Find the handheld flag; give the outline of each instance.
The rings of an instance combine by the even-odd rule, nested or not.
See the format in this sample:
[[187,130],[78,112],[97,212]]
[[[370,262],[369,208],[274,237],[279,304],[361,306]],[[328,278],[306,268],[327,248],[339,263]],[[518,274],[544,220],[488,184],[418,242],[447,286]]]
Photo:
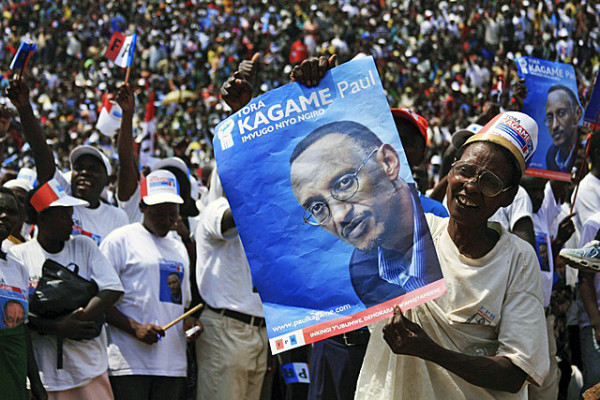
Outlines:
[[119,105],[112,102],[110,94],[103,94],[102,103],[96,125],[96,128],[103,134],[109,137],[113,137],[117,132],[121,125],[122,111]]
[[594,130],[600,129],[600,72],[599,72],[594,86],[592,92],[588,105],[585,111],[584,118],[584,126],[587,126]]
[[10,70],[19,70],[19,76],[21,77],[25,72],[27,64],[31,56],[38,46],[32,42],[22,42],[19,47],[10,65]]
[[130,67],[131,65],[136,42],[136,34],[126,36],[116,31],[111,38],[105,53],[106,57],[122,68]]

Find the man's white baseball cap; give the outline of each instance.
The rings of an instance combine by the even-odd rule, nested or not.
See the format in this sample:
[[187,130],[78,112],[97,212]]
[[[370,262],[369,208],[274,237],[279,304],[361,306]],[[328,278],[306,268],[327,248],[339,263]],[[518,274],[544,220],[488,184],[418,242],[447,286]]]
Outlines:
[[59,207],[88,206],[89,204],[87,201],[70,196],[66,192],[58,182],[56,179],[52,179],[40,187],[33,195],[30,200],[30,203],[37,212],[41,212],[51,207]]
[[144,178],[141,184],[141,200],[147,205],[153,205],[165,203],[170,203],[183,204],[183,200],[180,196],[180,190],[178,182],[174,174],[166,170],[157,170],[152,172]]
[[37,184],[37,174],[35,170],[30,168],[23,167],[19,172],[17,178],[7,181],[3,186],[10,189],[15,188],[20,188],[28,192],[32,190]]
[[96,148],[91,146],[85,145],[80,145],[71,151],[69,158],[71,165],[71,169],[73,169],[73,165],[76,160],[80,157],[84,155],[91,155],[99,159],[104,166],[106,170],[108,176],[110,176],[112,172],[110,161],[106,155]]

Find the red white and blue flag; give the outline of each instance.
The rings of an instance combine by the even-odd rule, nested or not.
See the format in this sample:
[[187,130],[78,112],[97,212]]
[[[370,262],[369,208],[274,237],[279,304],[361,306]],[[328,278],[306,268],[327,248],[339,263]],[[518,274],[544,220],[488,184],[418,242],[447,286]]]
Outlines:
[[10,70],[19,70],[20,75],[23,75],[26,69],[27,64],[31,56],[38,46],[32,42],[22,42],[14,56],[12,61],[10,65]]
[[131,65],[136,42],[136,34],[126,36],[116,31],[111,38],[105,53],[105,56],[119,66],[125,68]]

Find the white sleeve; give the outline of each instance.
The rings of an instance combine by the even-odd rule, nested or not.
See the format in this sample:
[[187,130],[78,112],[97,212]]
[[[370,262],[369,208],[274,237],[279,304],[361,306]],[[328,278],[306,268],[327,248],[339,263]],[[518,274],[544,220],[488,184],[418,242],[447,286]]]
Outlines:
[[590,217],[587,221],[583,226],[580,239],[580,247],[582,247],[589,242],[595,239],[596,236],[600,227],[595,219]]
[[[542,204],[536,214],[541,220],[546,222],[548,227],[551,227],[556,217],[560,214],[562,210],[561,205],[557,203],[551,186],[549,181],[545,184],[544,193],[544,198]],[[551,232],[545,232],[552,238],[554,237]]]
[[[517,272],[508,284],[500,318],[500,324],[498,328],[498,340],[500,344],[496,355],[508,357],[513,363],[524,371],[534,383],[540,386],[549,369],[548,339],[546,332],[546,325],[542,299],[541,277],[539,263],[532,247],[522,246],[522,253],[518,258]],[[524,325],[523,321],[528,321]]]
[[526,217],[531,219],[532,214],[533,210],[532,207],[532,203],[527,193],[523,187],[519,186],[517,194],[513,202],[508,208],[510,231],[512,232],[516,223],[522,218]]
[[[237,237],[237,228],[233,228],[224,233],[221,232],[221,222],[224,214],[230,207],[228,201],[224,198],[219,198],[209,204],[201,216],[201,220],[198,225],[197,230],[198,232],[200,229],[204,230],[205,234],[212,239],[227,240]],[[196,237],[200,237],[197,234]]]
[[93,241],[89,240],[87,245],[88,249],[88,265],[90,269],[90,278],[94,280],[97,283],[99,291],[104,290],[110,290],[123,292],[124,290],[119,277],[109,261],[102,253]]
[[118,276],[120,276],[125,266],[125,258],[122,249],[122,241],[120,235],[115,235],[111,233],[100,243],[99,250],[107,260],[112,269],[115,271]]
[[139,208],[140,198],[141,200],[140,188],[140,184],[138,183],[136,190],[128,200],[124,201],[119,200],[118,193],[116,197],[119,208],[123,210],[126,214],[128,218],[129,223],[142,222],[143,216]]

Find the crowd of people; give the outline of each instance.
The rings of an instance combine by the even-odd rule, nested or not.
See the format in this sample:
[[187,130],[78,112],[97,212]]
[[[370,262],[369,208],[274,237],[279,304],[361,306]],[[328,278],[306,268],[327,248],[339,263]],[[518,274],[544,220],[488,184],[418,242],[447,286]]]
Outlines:
[[[4,297],[0,338],[0,392],[14,398],[87,399],[218,399],[477,398],[576,398],[600,381],[600,325],[599,276],[594,273],[600,215],[600,135],[589,135],[580,127],[571,184],[524,176],[524,164],[531,157],[476,134],[500,112],[519,112],[526,94],[518,78],[515,57],[527,56],[574,65],[580,103],[585,109],[600,65],[600,3],[596,1],[388,1],[350,0],[278,2],[252,0],[230,1],[12,1],[2,2],[0,62],[8,66],[21,41],[32,40],[38,45],[22,78],[7,70],[0,80],[0,158],[2,165],[0,196],[0,291]],[[260,297],[253,288],[248,262],[211,152],[215,126],[255,97],[291,81],[314,87],[328,69],[362,55],[373,56],[417,185],[429,227],[449,289],[445,298],[404,314],[398,309],[393,319],[270,358],[267,335]],[[44,284],[52,260],[97,286],[84,302],[60,316],[24,293]],[[123,84],[125,72],[102,56],[112,33],[138,34],[129,83]],[[95,129],[102,97],[109,92],[122,111],[119,134],[111,138]],[[156,131],[150,137],[152,166],[138,163],[148,102],[155,107]],[[311,383],[286,383],[279,368],[289,362],[309,362]],[[205,309],[168,328],[169,323],[200,302]],[[482,259],[489,268],[473,276],[452,267],[478,268]],[[501,318],[489,323],[486,308],[500,312]],[[582,164],[585,142],[590,142],[586,166]],[[368,287],[362,297],[374,295]]]

